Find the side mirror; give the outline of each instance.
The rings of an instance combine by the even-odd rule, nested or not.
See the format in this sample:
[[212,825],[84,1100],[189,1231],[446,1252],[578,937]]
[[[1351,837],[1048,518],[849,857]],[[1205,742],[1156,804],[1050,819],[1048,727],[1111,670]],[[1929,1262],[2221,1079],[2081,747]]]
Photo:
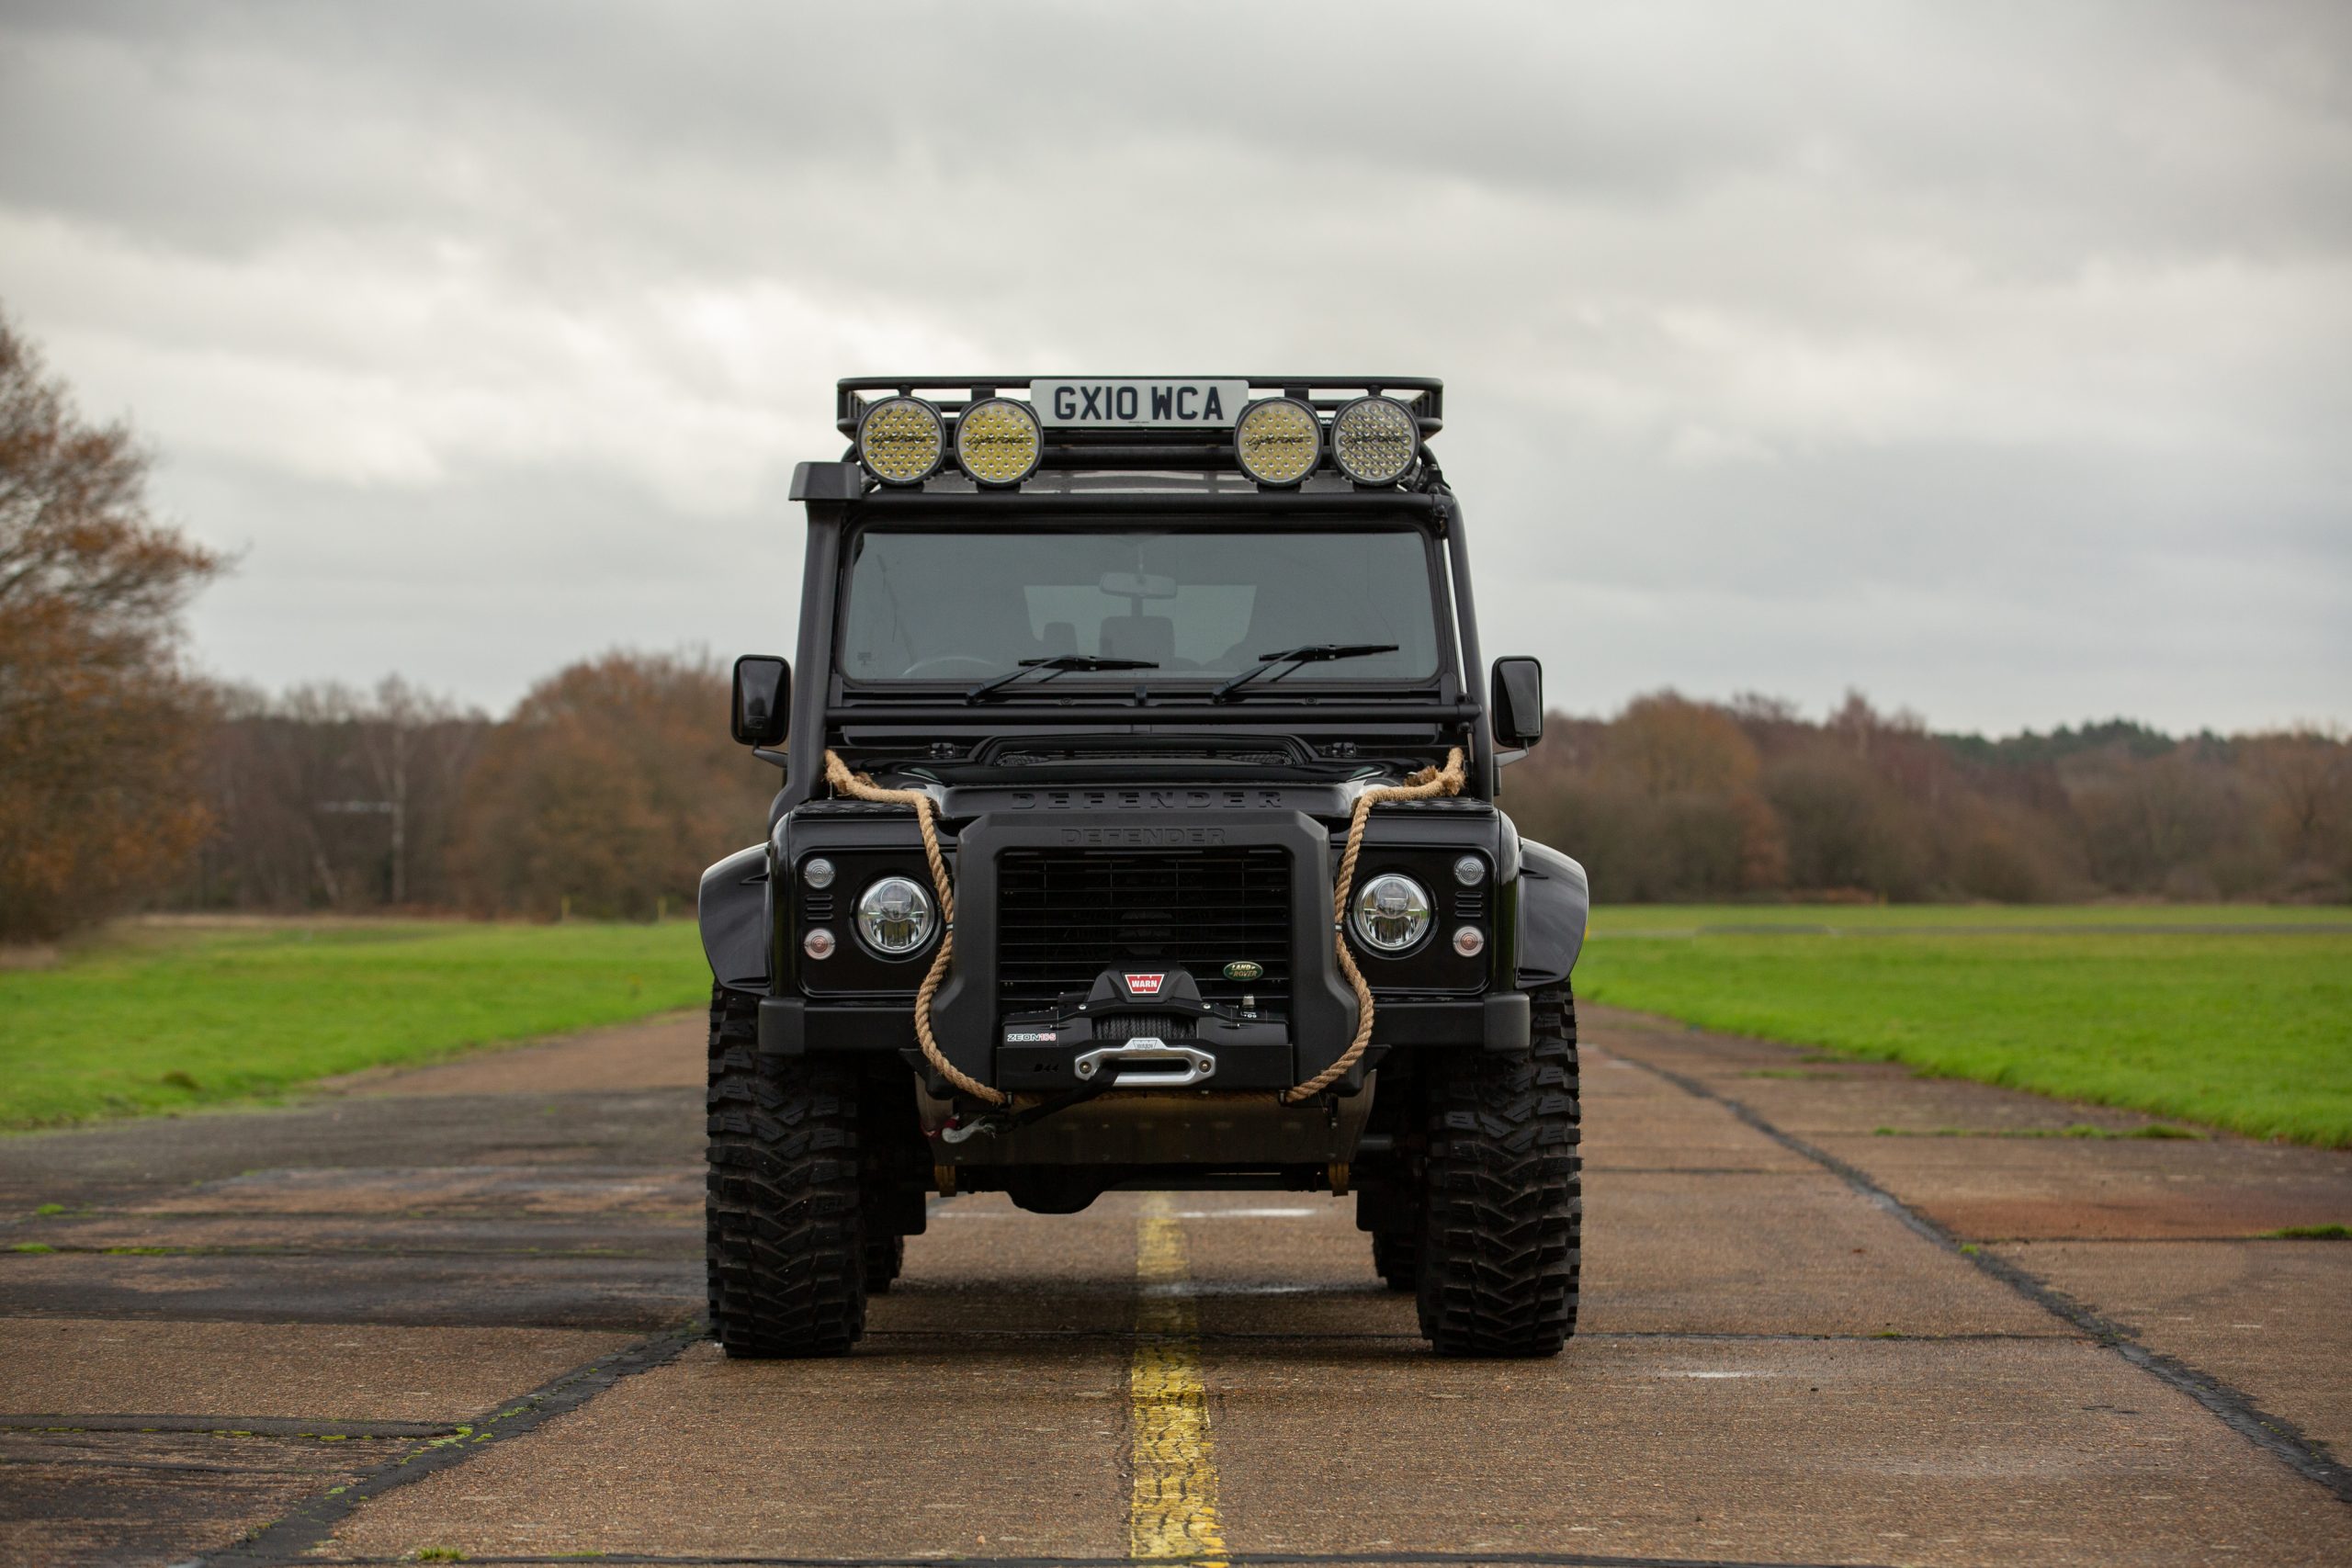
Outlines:
[[789,727],[790,670],[787,660],[777,656],[745,656],[736,660],[733,669],[733,694],[730,730],[734,740],[748,746],[770,746],[786,739]]
[[1491,668],[1489,720],[1496,746],[1505,750],[1525,750],[1540,741],[1544,722],[1543,676],[1541,662],[1532,657],[1506,657],[1494,660]]

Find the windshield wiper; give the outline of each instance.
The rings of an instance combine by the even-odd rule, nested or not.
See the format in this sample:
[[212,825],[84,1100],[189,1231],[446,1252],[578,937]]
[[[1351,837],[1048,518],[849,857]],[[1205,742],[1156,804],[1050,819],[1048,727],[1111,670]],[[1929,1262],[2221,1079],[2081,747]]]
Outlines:
[[1042,674],[1040,683],[1066,672],[1159,669],[1158,661],[1133,659],[1107,658],[1073,653],[1020,660],[1015,670],[974,687],[966,693],[966,701],[976,702],[1026,677]]
[[1260,664],[1230,679],[1210,691],[1211,701],[1226,701],[1234,692],[1280,666],[1288,665],[1295,669],[1308,663],[1345,660],[1396,651],[1398,645],[1351,644],[1313,644],[1260,655]]

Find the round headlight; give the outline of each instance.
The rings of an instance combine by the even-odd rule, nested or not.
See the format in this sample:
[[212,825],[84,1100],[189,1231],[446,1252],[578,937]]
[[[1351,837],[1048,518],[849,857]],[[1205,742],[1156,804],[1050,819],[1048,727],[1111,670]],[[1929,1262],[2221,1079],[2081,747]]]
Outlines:
[[1016,485],[1035,472],[1042,455],[1042,432],[1035,412],[1023,403],[1001,398],[981,400],[966,409],[957,420],[955,442],[958,462],[978,483],[989,486]]
[[862,461],[877,479],[888,484],[908,485],[921,482],[937,469],[944,451],[944,428],[939,411],[923,400],[903,396],[882,400],[866,410],[858,426],[857,446]]
[[1363,484],[1384,485],[1395,482],[1410,468],[1419,452],[1418,424],[1411,412],[1401,402],[1385,397],[1371,396],[1355,400],[1342,407],[1332,421],[1332,450],[1338,465],[1351,479]]
[[1262,484],[1284,486],[1297,483],[1315,468],[1320,456],[1320,423],[1314,410],[1302,400],[1276,397],[1253,403],[1243,411],[1236,425],[1235,439],[1238,460],[1245,472]]
[[1400,953],[1416,945],[1429,931],[1432,919],[1429,892],[1411,877],[1391,873],[1374,877],[1360,889],[1353,902],[1352,921],[1358,938],[1372,948],[1387,953]]
[[893,958],[909,955],[925,945],[935,921],[931,894],[912,879],[895,875],[882,878],[870,886],[859,896],[854,919],[861,940],[877,955]]

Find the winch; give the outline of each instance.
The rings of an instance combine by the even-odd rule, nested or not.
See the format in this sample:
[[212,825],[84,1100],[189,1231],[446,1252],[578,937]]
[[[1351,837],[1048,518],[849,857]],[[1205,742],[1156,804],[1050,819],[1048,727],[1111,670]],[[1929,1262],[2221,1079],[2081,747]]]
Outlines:
[[1295,1080],[1289,1022],[1282,1014],[1261,1011],[1246,992],[1237,1004],[1208,1002],[1185,969],[1105,969],[1087,993],[1063,996],[1054,1009],[1011,1014],[1002,1021],[997,1052],[996,1083],[1010,1093],[1046,1093],[1082,1089],[1114,1075],[1122,1089],[1172,1089],[1208,1085],[1222,1089],[1282,1089]]

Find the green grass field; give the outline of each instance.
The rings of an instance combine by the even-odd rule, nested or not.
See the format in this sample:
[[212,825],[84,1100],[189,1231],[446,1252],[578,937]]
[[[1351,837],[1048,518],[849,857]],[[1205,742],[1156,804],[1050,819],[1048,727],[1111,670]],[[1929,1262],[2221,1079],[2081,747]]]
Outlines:
[[[1580,997],[1733,1032],[1907,1064],[1918,1069],[2328,1146],[2352,1146],[2352,909],[2245,907],[1655,907],[1600,909],[1575,980]],[[2322,931],[2220,931],[2227,927],[2324,927]]]
[[342,921],[127,925],[70,948],[51,967],[0,969],[0,1127],[13,1130],[274,1095],[309,1080],[382,1065],[427,1061],[476,1045],[602,1024],[707,1001],[709,983],[694,924],[543,926],[432,921]]

